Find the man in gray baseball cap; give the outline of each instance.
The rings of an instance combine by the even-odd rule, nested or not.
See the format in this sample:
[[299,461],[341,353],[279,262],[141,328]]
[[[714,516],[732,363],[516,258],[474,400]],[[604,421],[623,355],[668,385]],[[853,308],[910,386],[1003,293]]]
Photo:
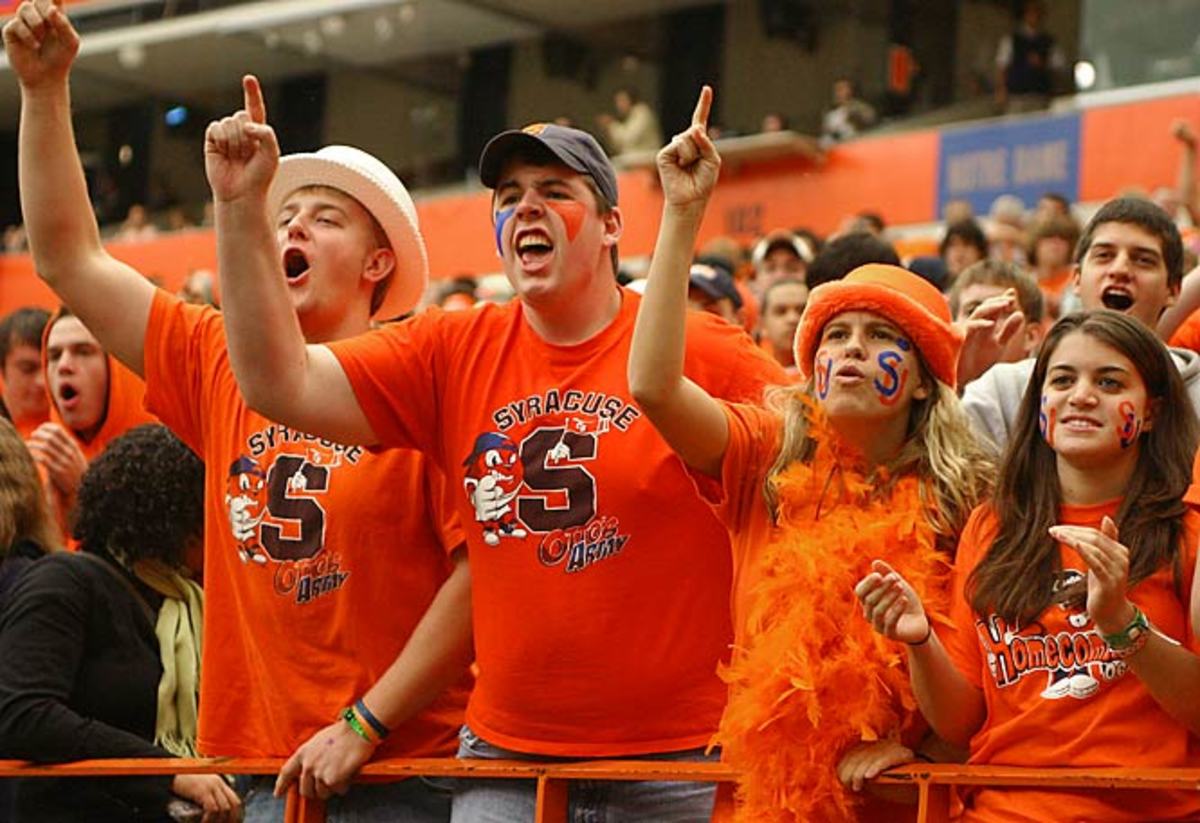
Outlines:
[[[480,158],[479,167],[481,181],[492,190],[499,190],[505,164],[516,156],[540,165],[561,164],[582,176],[585,183],[591,189],[601,213],[612,213],[618,205],[619,194],[615,171],[605,152],[593,136],[579,129],[545,123],[536,123],[523,128],[502,132],[487,143]],[[614,278],[619,267],[619,255],[616,243],[611,246],[610,256]],[[505,212],[502,208],[497,216],[497,243],[499,252],[499,235],[503,227],[498,218]]]
[[518,130],[506,131],[492,138],[485,147],[480,160],[479,169],[482,182],[490,188],[495,188],[504,162],[515,152],[545,150],[560,162],[579,173],[590,176],[608,203],[615,206],[618,201],[618,188],[614,169],[600,145],[589,133],[573,128],[551,124],[538,123]]

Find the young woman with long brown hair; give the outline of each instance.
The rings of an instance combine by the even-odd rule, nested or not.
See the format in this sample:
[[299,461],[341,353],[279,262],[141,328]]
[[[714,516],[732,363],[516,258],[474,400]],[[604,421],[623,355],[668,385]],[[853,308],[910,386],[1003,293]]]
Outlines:
[[[881,634],[906,644],[913,689],[923,714],[943,739],[970,747],[969,763],[1053,767],[1196,766],[1192,734],[1200,729],[1200,658],[1189,650],[1200,594],[1194,580],[1200,516],[1184,503],[1197,443],[1197,421],[1179,375],[1162,343],[1142,323],[1110,310],[1099,310],[1068,316],[1054,326],[1040,350],[992,501],[973,513],[959,544],[950,623],[934,625],[904,576],[881,562],[855,588],[867,617]],[[972,821],[1153,820],[1197,819],[1200,799],[1194,791],[1130,792],[990,788],[969,792],[963,819]]]

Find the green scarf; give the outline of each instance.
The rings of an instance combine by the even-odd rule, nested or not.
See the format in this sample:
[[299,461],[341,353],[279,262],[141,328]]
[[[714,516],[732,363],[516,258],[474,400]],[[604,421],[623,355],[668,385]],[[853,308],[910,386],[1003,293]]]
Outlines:
[[143,583],[164,596],[157,618],[156,630],[163,673],[158,687],[157,718],[154,742],[179,757],[196,757],[197,712],[203,608],[203,593],[201,587],[175,569],[159,561],[144,560],[134,563],[134,573]]

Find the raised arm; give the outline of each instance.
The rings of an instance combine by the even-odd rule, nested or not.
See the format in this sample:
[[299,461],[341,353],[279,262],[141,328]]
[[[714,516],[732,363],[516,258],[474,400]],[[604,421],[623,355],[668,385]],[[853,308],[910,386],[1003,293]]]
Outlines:
[[209,125],[205,138],[205,164],[214,199],[219,271],[231,365],[247,403],[262,414],[300,430],[349,443],[374,444],[377,439],[338,360],[326,346],[306,344],[292,304],[278,252],[273,219],[267,212],[267,193],[279,163],[279,147],[273,129],[266,123],[266,109],[258,79],[248,75],[243,81],[245,105],[240,112]]
[[688,276],[695,239],[720,168],[720,158],[706,131],[713,91],[706,85],[701,92],[690,127],[659,152],[657,163],[665,200],[662,222],[634,332],[628,368],[629,385],[635,400],[665,439],[689,467],[711,476],[719,475],[729,436],[727,420],[718,402],[683,374]]
[[1164,342],[1170,341],[1175,333],[1194,312],[1200,310],[1200,265],[1184,274],[1179,294],[1175,302],[1163,311],[1156,325],[1156,332]]
[[1172,134],[1180,142],[1182,149],[1177,179],[1178,195],[1183,206],[1187,208],[1193,221],[1200,221],[1200,189],[1197,185],[1196,176],[1197,153],[1196,136],[1187,120],[1179,120],[1172,124]]
[[966,747],[971,737],[984,723],[986,708],[982,692],[967,680],[954,664],[932,627],[918,595],[902,577],[883,561],[875,560],[872,571],[856,585],[855,593],[863,608],[864,615],[877,631],[890,639],[907,644],[911,683],[921,712],[939,737],[955,746]]
[[8,60],[19,79],[22,94],[18,163],[20,196],[28,238],[38,273],[108,350],[139,375],[143,372],[143,337],[155,287],[135,270],[111,257],[104,249],[89,198],[72,128],[68,75],[79,46],[79,37],[60,7],[60,0],[24,1],[4,28],[3,35]]

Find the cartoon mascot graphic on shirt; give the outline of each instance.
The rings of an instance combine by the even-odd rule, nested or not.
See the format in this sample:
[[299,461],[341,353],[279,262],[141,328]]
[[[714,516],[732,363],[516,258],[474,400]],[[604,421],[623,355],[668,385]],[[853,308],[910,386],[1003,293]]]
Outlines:
[[259,543],[258,528],[266,513],[265,492],[266,473],[254,459],[241,455],[231,464],[227,480],[226,502],[232,534],[239,544],[238,553],[243,563],[252,561],[261,565],[267,563],[267,557]]
[[[1041,694],[1044,699],[1055,700],[1068,696],[1080,700],[1089,698],[1099,690],[1099,683],[1089,670],[1088,665],[1071,667],[1059,666],[1050,670],[1048,684]],[[1068,569],[1059,573],[1053,584],[1053,597],[1062,609],[1069,612],[1067,619],[1069,624],[1076,630],[1083,630],[1091,620],[1085,609],[1074,607],[1078,604],[1067,601],[1071,592],[1086,591],[1086,575],[1076,570]]]
[[524,538],[527,534],[515,513],[515,499],[523,483],[524,473],[517,446],[510,438],[498,433],[488,432],[478,436],[471,453],[464,461],[465,474],[464,487],[475,512],[475,519],[482,524],[484,541],[491,546],[498,546],[502,536]]

